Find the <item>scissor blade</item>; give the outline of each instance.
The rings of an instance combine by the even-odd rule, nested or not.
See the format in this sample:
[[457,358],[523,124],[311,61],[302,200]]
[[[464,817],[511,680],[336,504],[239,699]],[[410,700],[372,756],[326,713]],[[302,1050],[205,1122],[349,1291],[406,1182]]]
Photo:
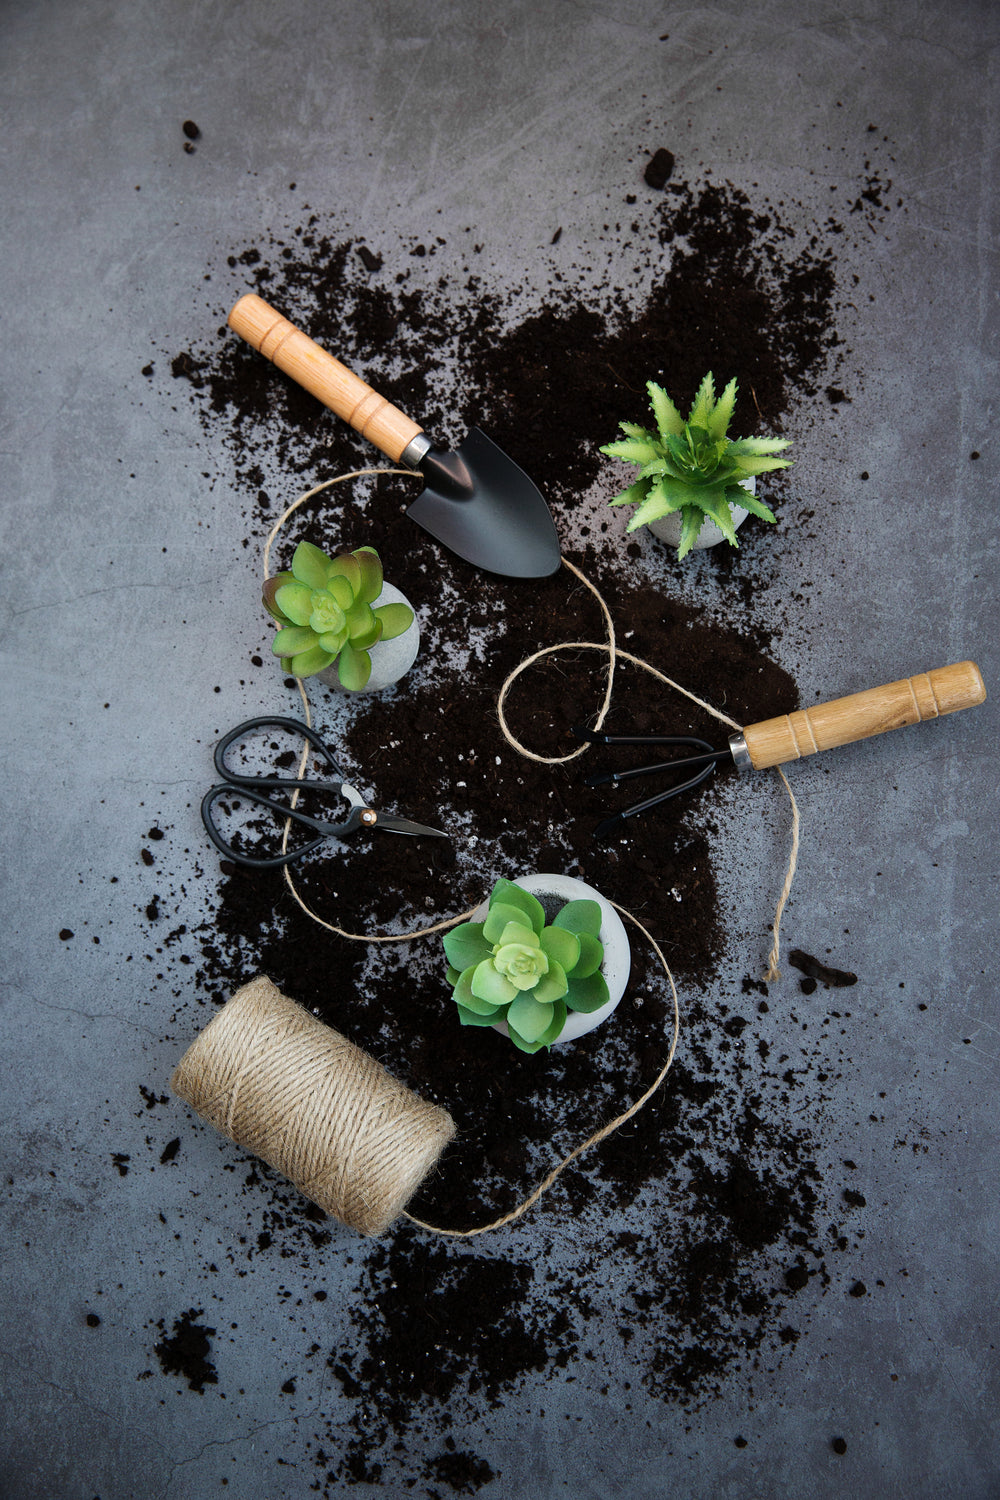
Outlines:
[[407,819],[378,813],[374,826],[383,830],[408,835],[425,835],[439,837],[450,837],[447,833],[412,821]]

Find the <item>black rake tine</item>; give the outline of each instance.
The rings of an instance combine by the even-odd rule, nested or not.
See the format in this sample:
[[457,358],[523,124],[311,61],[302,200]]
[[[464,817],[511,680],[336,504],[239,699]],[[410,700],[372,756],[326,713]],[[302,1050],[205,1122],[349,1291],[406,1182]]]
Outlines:
[[573,726],[570,732],[579,738],[594,744],[609,745],[658,745],[697,744],[705,747],[706,751],[723,754],[727,752],[715,752],[708,742],[696,736],[676,735],[614,735],[580,726]]
[[602,821],[594,830],[594,838],[599,839],[606,838],[622,823],[628,819],[641,814],[666,801],[690,791],[711,775],[715,767],[714,762],[700,769],[698,774],[679,786],[669,789],[621,811]]
[[720,761],[731,755],[729,748],[722,750],[714,750],[698,756],[686,757],[682,760],[657,762],[636,768],[602,773],[586,778],[584,784],[591,787],[634,779],[650,774],[666,771],[675,771],[707,766],[713,767]]

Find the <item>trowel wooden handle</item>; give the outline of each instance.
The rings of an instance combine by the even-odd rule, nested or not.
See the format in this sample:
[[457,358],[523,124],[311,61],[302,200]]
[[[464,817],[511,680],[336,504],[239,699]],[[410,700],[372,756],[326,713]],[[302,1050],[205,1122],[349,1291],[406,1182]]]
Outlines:
[[246,294],[236,303],[229,315],[229,326],[275,365],[332,410],[396,463],[408,445],[423,430],[256,294]]
[[753,725],[743,729],[743,738],[754,769],[763,769],[980,704],[985,700],[986,690],[977,665],[968,660]]

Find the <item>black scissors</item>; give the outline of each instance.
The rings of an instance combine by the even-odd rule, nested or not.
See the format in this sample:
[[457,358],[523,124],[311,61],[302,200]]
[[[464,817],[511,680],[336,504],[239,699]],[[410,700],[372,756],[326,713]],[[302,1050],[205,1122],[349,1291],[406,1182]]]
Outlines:
[[[309,726],[297,719],[264,716],[245,721],[226,734],[217,744],[214,755],[215,768],[223,781],[208,790],[201,802],[201,816],[210,838],[223,855],[241,865],[256,868],[271,868],[281,866],[306,855],[321,845],[326,837],[344,838],[363,828],[375,828],[403,834],[448,837],[445,833],[400,817],[385,814],[366,804],[357,789],[347,782],[331,750]],[[226,762],[226,753],[236,741],[258,730],[271,727],[283,729],[307,740],[334,774],[334,780],[297,779],[288,777],[248,775],[234,771]],[[234,847],[220,832],[214,816],[216,802],[222,797],[234,793],[285,818],[292,819],[316,831],[316,838],[276,856],[251,856]],[[303,791],[331,793],[343,797],[351,807],[345,821],[334,823],[318,820],[301,811],[294,805],[267,795],[271,791],[290,793]]]

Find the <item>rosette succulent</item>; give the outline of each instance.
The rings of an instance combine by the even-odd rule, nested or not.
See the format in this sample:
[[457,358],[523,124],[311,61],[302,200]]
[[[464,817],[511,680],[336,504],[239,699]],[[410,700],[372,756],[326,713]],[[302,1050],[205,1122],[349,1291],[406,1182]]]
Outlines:
[[639,466],[637,479],[609,503],[613,505],[637,504],[638,508],[628,525],[628,532],[679,510],[682,523],[678,555],[681,559],[691,550],[706,517],[710,518],[733,546],[738,546],[731,509],[733,503],[768,522],[776,521],[771,511],[744,488],[741,481],[760,474],[788,467],[791,461],[774,456],[791,446],[787,440],[756,437],[732,440],[725,437],[735,409],[737,380],[731,380],[717,400],[711,371],[703,379],[686,422],[664,390],[651,380],[647,385],[656,422],[655,432],[625,421],[619,427],[626,436],[599,449],[607,456],[625,459]]
[[284,669],[300,679],[319,672],[336,662],[339,679],[344,688],[355,692],[364,688],[371,674],[370,648],[381,640],[390,640],[404,633],[414,620],[413,610],[401,603],[375,604],[383,588],[383,570],[376,550],[366,546],[332,558],[308,541],[297,545],[290,571],[266,580],[263,591],[263,604],[280,625],[271,647]]
[[544,909],[536,897],[510,881],[499,880],[492,891],[486,921],[462,923],[443,938],[448,965],[448,977],[463,1025],[490,1026],[505,1020],[512,1043],[523,1052],[532,1053],[550,1045],[562,1032],[569,1010],[591,1013],[608,1003],[609,993],[601,968],[604,956],[600,935],[602,916],[600,904],[591,900],[570,900],[548,926]]

